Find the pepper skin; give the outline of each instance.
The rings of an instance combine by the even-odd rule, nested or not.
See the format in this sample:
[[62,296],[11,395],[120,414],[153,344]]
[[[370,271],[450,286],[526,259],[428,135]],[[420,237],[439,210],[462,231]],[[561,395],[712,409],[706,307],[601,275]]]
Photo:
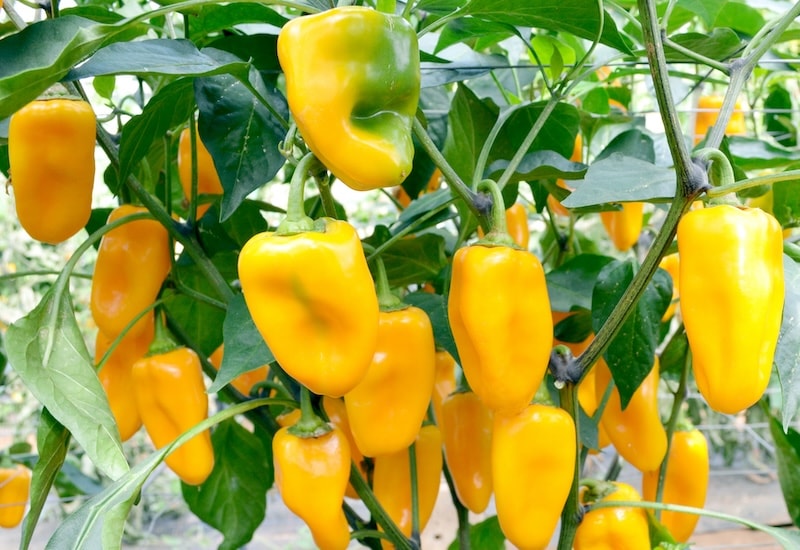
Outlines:
[[[616,386],[612,389],[601,419],[601,423],[613,445],[622,457],[642,472],[658,469],[666,453],[667,447],[667,439],[665,430],[660,420],[657,397],[659,378],[659,365],[657,357],[652,369],[631,398],[626,408],[622,411],[619,393]],[[600,359],[593,368],[596,373],[596,391],[597,403],[600,403],[612,378],[611,372],[604,360]]]
[[[687,431],[676,431],[673,435],[669,453],[666,475],[664,482],[663,503],[674,504],[702,508],[705,502],[709,478],[709,457],[707,439],[697,428]],[[661,511],[661,521],[677,542],[687,542],[695,529],[699,516],[691,514]],[[644,500],[655,501],[659,471],[644,472],[642,482],[642,493]]]
[[[367,473],[364,467],[364,457],[357,447],[352,432],[344,401],[340,398],[334,398],[327,396],[323,396],[321,403],[322,407],[329,419],[330,423],[340,429],[347,439],[352,459],[363,477],[367,480]],[[345,495],[350,498],[360,498],[352,485],[348,483]]]
[[8,468],[0,468],[0,528],[12,528],[17,526],[21,523],[29,497],[31,478],[31,472],[27,467],[20,465]]
[[411,172],[414,150],[411,135],[411,127],[417,108],[420,90],[420,73],[417,35],[408,22],[401,17],[358,6],[345,6],[297,18],[284,25],[278,37],[278,57],[286,78],[287,100],[295,122],[310,150],[335,176],[353,189],[361,191],[400,184]]
[[[265,380],[268,374],[268,368],[265,364],[254,369],[242,373],[231,381],[231,385],[244,396],[249,396],[254,385]],[[218,371],[221,366],[224,354],[224,344],[221,344],[209,357],[209,361]]]
[[[163,283],[171,268],[171,255],[167,231],[158,221],[145,219],[127,223],[110,231],[103,236],[98,252],[92,282],[90,305],[93,319],[100,330],[109,338],[114,338],[121,333],[128,323],[155,301]],[[143,208],[127,204],[118,207],[109,214],[108,223],[147,210]],[[147,322],[143,316],[130,330],[131,333],[139,333],[147,328]]]
[[638,202],[627,202],[621,204],[623,210],[615,211],[605,211],[600,213],[601,220],[610,238],[616,249],[623,252],[629,250],[637,241],[642,229],[643,223],[643,213],[644,203]]
[[[411,536],[412,520],[411,497],[410,456],[409,449],[403,449],[393,453],[376,457],[374,462],[373,485],[374,495],[389,516],[406,536]],[[433,511],[439,492],[443,462],[442,455],[442,438],[439,428],[434,425],[426,425],[421,428],[415,442],[415,452],[417,473],[419,528],[420,533],[427,524]],[[388,542],[382,541],[383,548],[393,548]]]
[[289,432],[289,428],[285,427],[276,432],[272,443],[276,485],[286,506],[306,523],[311,531],[315,543],[322,550],[343,550],[349,546],[350,532],[342,507],[350,472],[350,450],[345,436],[337,427],[319,437],[299,437]]
[[[200,139],[198,134],[196,141],[197,171],[197,192],[198,196],[205,194],[210,195],[223,195],[223,188],[211,155]],[[178,170],[180,182],[187,200],[191,198],[192,172],[192,162],[191,139],[189,128],[185,128],[180,134],[178,150]],[[211,205],[207,204],[197,205],[197,218],[202,217]]]
[[[581,521],[576,532],[574,543],[574,550],[651,550],[647,515],[643,508],[623,507],[615,508],[600,508],[588,511]],[[634,488],[624,483],[614,482],[615,491],[601,499],[601,501],[637,501],[641,500],[640,496]]]
[[71,237],[84,228],[90,217],[95,168],[95,151],[96,119],[90,104],[80,100],[60,99],[35,100],[11,116],[8,131],[8,154],[17,215],[22,226],[32,238],[46,243],[57,244]]
[[[142,423],[134,392],[131,391],[132,385],[132,368],[134,363],[145,356],[154,337],[154,314],[150,312],[146,317],[148,327],[140,333],[126,333],[102,367],[98,372],[98,377],[104,389],[109,402],[110,408],[119,430],[121,440],[126,441],[138,431]],[[110,347],[113,341],[98,330],[96,338],[95,353],[95,365],[99,363]]]
[[680,306],[693,359],[693,369],[698,388],[712,409],[723,413],[734,414],[756,403],[768,384],[781,323],[784,299],[783,242],[781,228],[776,219],[761,210],[720,205],[688,212],[681,220],[678,227],[678,247],[681,258],[680,273]]
[[[148,356],[137,361],[132,367],[133,389],[144,426],[155,447],[159,449],[170,443],[183,433],[208,417],[208,401],[199,358],[193,350],[182,346],[171,351]],[[172,452],[166,459],[166,463],[187,485],[201,485],[211,472],[214,465],[214,455],[209,431],[205,430]]]
[[680,278],[680,257],[678,253],[673,253],[663,257],[659,265],[663,269],[671,276],[673,284],[672,300],[666,311],[662,317],[662,322],[667,321],[673,317],[679,301],[679,290],[680,286],[679,282]]
[[358,448],[363,455],[371,457],[392,453],[405,449],[413,443],[426,416],[434,385],[435,363],[435,346],[432,328],[429,318],[423,310],[412,306],[401,309],[380,312],[378,324],[378,341],[374,356],[366,375],[355,387],[345,395],[345,403],[352,432]]
[[576,430],[573,420],[563,409],[541,404],[533,404],[513,416],[495,415],[491,453],[492,472],[498,520],[504,534],[517,547],[523,550],[544,550],[551,539],[566,501],[574,478],[576,454]]
[[458,498],[472,513],[480,513],[485,510],[492,494],[492,477],[491,454],[492,428],[493,421],[491,412],[473,392],[461,392],[450,395],[442,405],[442,418],[440,426],[443,437],[445,456]]
[[[696,118],[695,122],[694,143],[695,145],[705,139],[707,132],[716,122],[724,100],[723,96],[701,96],[698,101]],[[744,115],[740,102],[736,101],[733,112],[726,127],[725,134],[730,136],[735,135],[744,135],[746,132],[746,127]]]
[[376,349],[379,307],[373,284],[360,241],[353,227],[342,221],[322,218],[323,231],[310,231],[285,235],[267,232],[256,235],[245,244],[239,256],[239,276],[246,303],[255,324],[273,354],[285,371],[316,394],[340,397],[355,387],[366,374]]
[[549,301],[543,269],[538,259],[530,252],[505,246],[484,246],[479,244],[460,248],[454,256],[448,306],[449,321],[461,360],[464,373],[473,391],[495,412],[513,413],[522,410],[529,404],[545,374],[553,342],[553,328]]
[[440,424],[442,417],[442,403],[449,395],[455,391],[457,386],[456,382],[455,373],[456,364],[454,359],[451,354],[444,350],[437,350],[435,357],[435,367],[434,388],[431,399],[434,411],[435,418],[437,425]]

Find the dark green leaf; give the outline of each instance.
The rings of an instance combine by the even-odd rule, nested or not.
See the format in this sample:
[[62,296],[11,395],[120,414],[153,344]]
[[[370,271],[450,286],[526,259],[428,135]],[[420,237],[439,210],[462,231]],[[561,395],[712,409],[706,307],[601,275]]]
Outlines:
[[767,133],[781,145],[785,147],[794,147],[797,143],[797,130],[792,119],[792,109],[793,107],[790,93],[783,87],[779,85],[773,85],[770,89],[768,96],[764,100],[764,113],[763,118]]
[[[400,215],[397,223],[392,229],[392,234],[396,234],[404,229],[424,216],[429,215],[425,223],[421,223],[416,229],[421,230],[433,226],[441,222],[451,218],[454,214],[449,205],[453,200],[452,192],[447,189],[441,189],[430,193],[427,193],[411,203]],[[433,214],[434,210],[438,213]]]
[[588,310],[592,309],[592,296],[594,287],[601,271],[613,259],[609,257],[587,254],[583,254],[573,258],[546,274],[547,287],[552,311],[567,312],[578,308]]
[[222,329],[225,345],[225,351],[219,371],[208,392],[213,393],[217,392],[241,374],[273,362],[274,357],[255,326],[242,294],[237,294],[229,302]]
[[30,508],[23,522],[20,546],[22,550],[29,548],[33,534],[50,491],[64,463],[69,446],[70,432],[50,414],[47,410],[43,408],[37,430],[37,446],[39,455],[33,469],[30,492]]
[[439,62],[425,61],[421,62],[421,88],[428,88],[435,87],[454,82],[459,82],[486,74],[498,67],[504,67],[508,65],[508,60],[503,56],[482,54],[469,50],[457,59],[443,63]]
[[591,312],[587,309],[580,309],[559,322],[554,327],[554,337],[558,340],[569,343],[577,343],[582,342],[592,334],[592,323]]
[[[277,56],[277,36],[269,34],[258,34],[256,35],[226,35],[210,43],[209,47],[228,52],[243,60],[246,60],[261,72],[265,81],[274,81],[280,73],[280,67]],[[225,8],[246,5],[244,4],[225,4]],[[245,4],[251,6],[255,4]]]
[[459,357],[451,331],[447,311],[447,304],[445,300],[441,295],[424,292],[415,292],[404,296],[403,301],[411,305],[418,307],[426,312],[431,320],[436,344],[451,354],[455,359],[457,363],[461,363]]
[[[712,59],[725,60],[737,53],[743,47],[743,42],[735,32],[728,28],[714,28],[710,35],[706,35],[699,33],[689,33],[671,36],[674,42],[696,53]],[[668,62],[678,63],[690,61],[689,57],[667,46],[665,50]]]
[[608,145],[599,153],[595,159],[596,162],[606,159],[615,154],[619,154],[650,163],[655,163],[655,150],[653,141],[651,137],[639,129],[632,129],[622,132],[614,137]]
[[480,100],[466,85],[459,85],[452,102],[449,117],[449,129],[443,152],[445,157],[459,176],[464,180],[468,182],[472,180],[475,164],[483,144],[494,124],[497,117],[496,108],[488,102]]
[[662,378],[677,380],[680,376],[686,363],[687,355],[689,351],[688,339],[684,330],[681,330],[674,333],[660,357],[660,373]]
[[784,431],[780,419],[770,415],[770,431],[775,442],[775,454],[779,481],[789,515],[795,525],[800,525],[800,433],[790,426]]
[[[268,225],[262,214],[261,209],[258,204],[252,201],[246,200],[240,204],[236,212],[236,215],[229,218],[222,223],[222,228],[231,239],[241,248],[253,235],[268,230]],[[203,222],[206,221],[204,216]]]
[[197,487],[182,483],[182,494],[189,508],[196,516],[222,533],[224,538],[219,550],[231,550],[243,547],[251,540],[254,532],[264,520],[266,509],[266,494],[273,482],[272,452],[253,434],[237,423],[234,418],[219,424],[212,434],[215,461],[213,470],[205,482]]
[[187,121],[194,109],[193,96],[193,81],[187,78],[177,80],[167,85],[156,93],[145,106],[141,114],[131,118],[123,128],[120,144],[120,181],[124,181],[139,162],[147,156],[151,146],[156,140],[160,140],[166,135],[167,131]]
[[562,202],[568,208],[586,207],[613,202],[638,201],[650,201],[654,202],[671,200],[675,196],[676,184],[676,177],[673,169],[657,166],[651,163],[617,154],[612,154],[609,158],[591,164],[583,180],[571,182],[576,189]]
[[[551,150],[566,158],[570,158],[572,154],[576,135],[579,129],[580,114],[577,108],[570,104],[561,102],[557,105],[545,123],[528,151],[538,151]],[[516,153],[530,129],[538,120],[546,105],[546,101],[527,104],[514,110],[509,116],[500,135],[500,141],[494,145],[490,161],[496,159],[509,159]]]
[[[475,549],[486,550],[503,550],[505,547],[505,536],[501,530],[497,516],[492,516],[480,522],[470,526],[469,531],[470,547]],[[461,547],[457,538],[449,545],[448,550],[457,550]]]
[[730,150],[737,164],[745,171],[782,167],[800,160],[800,150],[788,149],[771,144],[765,140],[754,138],[736,136],[730,138]]
[[98,469],[111,478],[116,479],[123,475],[129,468],[121,447],[118,430],[104,391],[99,381],[75,317],[69,293],[66,287],[56,284],[48,290],[34,310],[8,327],[6,335],[6,349],[10,363],[33,395],[62,424],[69,430]]
[[796,180],[777,182],[773,185],[773,214],[783,227],[800,225],[800,179]]
[[121,27],[97,24],[91,20],[75,16],[65,16],[54,19],[45,19],[29,25],[19,32],[3,38],[0,42],[0,84],[0,120],[8,117],[29,102],[35,99],[51,85],[63,78],[71,68],[94,52],[104,43],[121,31]]
[[[625,408],[633,394],[652,369],[659,340],[660,321],[672,298],[672,283],[668,274],[662,270],[658,270],[606,351],[605,358],[619,392],[622,407]],[[592,320],[594,332],[597,333],[606,321],[634,277],[635,265],[631,259],[627,261],[615,261],[607,265],[600,273],[592,295]]]
[[[200,111],[199,129],[202,140],[212,156],[225,191],[221,211],[222,220],[227,219],[250,193],[272,179],[285,162],[277,147],[285,136],[286,129],[270,110],[257,100],[245,85],[228,75],[213,76],[195,80],[195,96]],[[250,82],[284,119],[288,116],[288,109],[282,95],[275,88],[269,88],[253,68],[250,73]]]
[[400,287],[415,283],[422,283],[434,279],[447,264],[444,239],[441,235],[426,233],[414,238],[400,239],[387,249],[381,253],[390,284],[394,287]]
[[784,430],[787,430],[800,404],[800,348],[800,266],[785,254],[783,260],[785,284],[785,297],[782,322],[774,360],[778,373],[781,386],[782,406],[782,421]]
[[[191,36],[205,36],[212,35],[239,25],[248,23],[269,24],[281,28],[288,20],[269,7],[263,5],[250,3],[232,3],[224,5],[205,5],[198,12],[196,16],[188,19],[191,32]],[[259,53],[254,51],[254,56]]]
[[[559,178],[572,180],[581,178],[585,175],[588,167],[581,163],[573,162],[553,151],[543,150],[526,154],[509,182],[516,182],[545,179],[555,179]],[[487,178],[497,179],[509,164],[508,160],[499,160],[492,163],[487,170]]]

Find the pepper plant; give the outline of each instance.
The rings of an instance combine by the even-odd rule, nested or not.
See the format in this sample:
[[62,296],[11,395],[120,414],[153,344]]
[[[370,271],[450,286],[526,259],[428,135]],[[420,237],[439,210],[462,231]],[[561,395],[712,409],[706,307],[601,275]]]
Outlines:
[[[800,437],[793,424],[800,394],[800,274],[796,48],[800,3],[776,2],[757,8],[736,0],[412,0],[408,2],[306,0],[42,3],[5,0],[0,24],[0,168],[8,179],[6,203],[30,238],[58,248],[79,241],[31,311],[6,321],[1,359],[41,405],[36,448],[9,447],[0,460],[33,469],[20,547],[28,549],[50,490],[62,491],[68,454],[84,456],[100,480],[52,534],[48,548],[119,548],[127,519],[161,461],[182,478],[182,495],[192,513],[224,535],[223,548],[242,547],[266,518],[266,493],[275,483],[287,507],[308,524],[318,547],[418,548],[444,475],[458,518],[454,548],[546,547],[555,534],[559,550],[626,544],[635,549],[689,542],[698,516],[719,517],[770,533],[786,549],[800,546],[798,534],[704,508],[710,445],[691,424],[686,392],[698,387],[706,409],[745,416],[754,409],[768,416],[782,489],[793,522],[800,525]],[[584,479],[587,455],[605,446],[643,472],[645,488],[609,480]],[[78,263],[93,246],[98,250],[87,304],[75,292]],[[127,441],[143,424],[158,449],[134,465]],[[483,512],[493,498],[497,515],[471,526],[468,511]],[[14,293],[24,271],[0,277],[4,296]],[[0,487],[0,502],[28,497],[16,484]],[[94,139],[108,167],[92,182]],[[352,193],[376,206],[355,217]],[[658,415],[657,391],[670,398],[668,415]],[[216,413],[207,417],[200,370]],[[91,312],[91,325],[80,327],[75,309]],[[780,401],[764,394],[769,384],[780,387]],[[354,510],[349,498],[361,498],[366,512]],[[171,349],[190,359],[171,363]],[[201,441],[202,456],[185,451]]]

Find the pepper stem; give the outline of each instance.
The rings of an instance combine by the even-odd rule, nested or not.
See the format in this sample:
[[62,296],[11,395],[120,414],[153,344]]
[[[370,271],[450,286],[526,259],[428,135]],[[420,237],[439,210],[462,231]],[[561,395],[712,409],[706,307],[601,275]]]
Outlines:
[[[704,148],[695,152],[695,157],[711,163],[708,173],[710,181],[714,189],[722,187],[727,188],[735,183],[735,177],[729,159],[720,150],[713,148]],[[712,196],[710,202],[717,204],[728,204],[737,205],[739,202],[727,195],[724,198],[720,196]]]
[[165,325],[164,317],[160,308],[157,308],[155,312],[154,326],[155,330],[154,334],[154,338],[148,350],[147,356],[159,355],[167,353],[179,347],[170,334]]
[[390,14],[394,14],[396,9],[396,0],[377,0],[376,5],[377,11],[384,13]]
[[312,153],[308,153],[298,163],[292,176],[288,201],[286,217],[279,225],[276,231],[277,234],[288,235],[313,230],[314,224],[312,219],[306,215],[304,208],[304,190],[305,182],[310,171],[315,167],[316,159]]
[[311,393],[305,386],[301,386],[300,391],[300,402],[301,416],[297,423],[288,429],[289,433],[300,438],[312,438],[319,437],[331,431],[331,425],[322,420],[314,411],[311,402]]
[[376,291],[380,310],[386,312],[399,310],[407,308],[407,304],[403,303],[401,299],[391,292],[391,288],[389,284],[384,263],[380,256],[374,257]]
[[487,179],[483,179],[477,186],[478,191],[487,191],[492,199],[491,224],[490,230],[486,236],[478,242],[483,244],[509,246],[515,248],[519,248],[509,234],[507,229],[505,205],[501,190],[493,180]]

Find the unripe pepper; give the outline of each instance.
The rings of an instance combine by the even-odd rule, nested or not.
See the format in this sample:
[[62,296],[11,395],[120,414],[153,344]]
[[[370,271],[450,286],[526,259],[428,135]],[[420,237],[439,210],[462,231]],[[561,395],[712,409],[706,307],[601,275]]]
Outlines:
[[511,413],[520,411],[529,404],[544,376],[553,342],[553,327],[545,278],[541,263],[532,253],[514,247],[505,230],[505,219],[501,195],[497,190],[493,215],[494,229],[478,244],[460,248],[453,258],[448,307],[449,320],[465,376],[474,392],[495,412]]
[[303,211],[303,185],[308,170],[315,159],[308,154],[299,164],[293,177],[287,216],[276,232],[263,232],[252,237],[241,250],[238,265],[242,291],[253,321],[276,359],[287,373],[316,394],[339,397],[352,390],[364,377],[375,353],[378,334],[378,303],[371,277],[359,238],[354,228],[346,222],[325,218],[313,222]]
[[[260,382],[262,382],[267,378],[268,372],[268,368],[265,364],[254,369],[245,372],[236,377],[230,382],[232,386],[244,396],[249,396],[253,387]],[[209,361],[218,371],[221,366],[224,354],[224,344],[221,344],[209,357]]]
[[284,25],[278,37],[278,57],[286,78],[287,100],[296,124],[309,148],[336,177],[354,189],[363,190],[398,185],[411,173],[414,149],[411,137],[411,126],[416,113],[420,90],[419,54],[416,31],[402,17],[359,6],[346,6],[296,18]]
[[[343,399],[324,396],[321,401],[321,405],[331,424],[339,428],[346,437],[350,450],[352,460],[364,478],[367,479],[367,473],[364,466],[364,457],[358,448],[355,442],[347,413],[345,404]],[[352,485],[349,482],[344,496],[351,498],[360,498]]]
[[[648,520],[644,508],[625,507],[606,507],[589,510],[583,517],[576,532],[574,543],[574,550],[651,550]],[[627,484],[619,482],[611,482],[613,492],[602,494],[596,498],[589,496],[590,491],[585,491],[582,495],[583,504],[596,501],[608,502],[617,501],[627,501],[632,502],[642,500],[634,488]]]
[[344,398],[350,424],[356,445],[363,455],[371,457],[403,450],[413,443],[426,416],[434,385],[435,363],[435,345],[431,322],[426,312],[416,307],[404,304],[394,297],[389,290],[382,262],[378,261],[378,293],[381,306],[378,322],[378,337],[374,355],[366,375]]
[[679,222],[677,235],[680,257],[680,306],[693,359],[692,365],[698,388],[712,409],[733,415],[757,402],[768,384],[781,323],[784,298],[783,243],[781,228],[775,218],[759,209],[737,208],[725,204],[688,212]]
[[[703,433],[696,429],[685,431],[674,431],[669,452],[662,499],[664,503],[702,508],[705,502],[709,478],[709,457],[707,440]],[[699,515],[667,511],[661,511],[661,521],[677,542],[687,542],[693,533],[699,519]],[[642,496],[649,501],[655,501],[659,475],[659,471],[643,472],[642,485]]]
[[[350,543],[350,531],[342,507],[344,497],[349,478],[351,458],[346,436],[337,427],[322,423],[319,418],[308,419],[303,418],[292,427],[283,427],[274,435],[272,445],[276,484],[285,505],[308,525],[317,546],[322,550],[344,550]],[[304,390],[303,400],[307,400],[307,390]],[[310,412],[310,400],[308,406]]]
[[498,520],[504,534],[517,547],[526,550],[545,550],[554,532],[574,479],[576,454],[576,430],[572,418],[563,409],[541,404],[531,404],[521,412],[508,416],[497,414],[494,419],[491,455],[493,480]]
[[[616,385],[612,389],[601,418],[601,422],[613,445],[621,456],[642,472],[658,469],[666,453],[667,447],[666,432],[660,420],[657,396],[659,377],[659,368],[658,357],[650,372],[630,399],[626,408],[622,410],[620,397]],[[610,370],[602,358],[593,368],[596,373],[596,389],[597,403],[600,403],[612,379]]]
[[446,398],[442,406],[442,416],[440,427],[443,437],[445,456],[458,498],[472,513],[480,513],[485,510],[492,494],[492,468],[491,459],[493,418],[489,409],[472,391],[454,393]]
[[42,242],[57,244],[73,236],[86,225],[90,217],[95,168],[96,119],[90,104],[82,100],[60,99],[35,100],[11,116],[8,131],[9,162],[17,215],[22,226],[30,236]]
[[621,204],[622,209],[618,211],[605,211],[600,213],[601,220],[612,242],[617,250],[625,252],[630,249],[637,241],[642,229],[643,223],[643,213],[644,203],[638,202],[626,202]]
[[[110,231],[103,236],[97,255],[92,282],[90,306],[93,318],[99,329],[109,338],[114,338],[124,330],[127,324],[155,301],[163,283],[171,268],[171,255],[167,230],[158,222],[151,219],[142,219],[126,223]],[[130,215],[147,212],[145,208],[127,204],[118,207],[111,212],[108,219],[110,223]],[[131,334],[146,330],[147,322],[143,317],[130,330]]]
[[456,390],[455,364],[455,360],[451,354],[443,349],[436,350],[435,361],[435,365],[434,388],[431,399],[432,404],[437,425],[441,424],[442,414],[442,403],[448,396]]
[[[376,457],[374,462],[373,485],[374,495],[389,516],[406,536],[410,536],[412,528],[411,478],[410,471],[410,452],[407,448],[393,453]],[[442,439],[440,431],[435,425],[427,425],[422,427],[414,443],[414,453],[417,469],[419,530],[422,531],[427,524],[433,511],[439,492],[443,462],[442,457]],[[389,543],[382,541],[383,548],[392,548]]]
[[[119,430],[121,440],[126,441],[138,431],[142,423],[133,388],[132,369],[134,363],[146,355],[154,337],[154,316],[151,311],[145,316],[147,327],[139,333],[126,333],[111,353],[98,372],[98,377],[104,389],[109,402],[110,408]],[[114,341],[106,336],[99,330],[96,337],[95,354],[95,364],[99,364]]]
[[[197,195],[223,195],[223,188],[211,155],[197,134],[196,145],[197,169]],[[181,185],[187,199],[191,199],[192,173],[192,160],[191,137],[189,128],[184,128],[180,134],[178,150],[178,172]],[[197,218],[201,217],[209,209],[210,204],[197,205]]]
[[7,528],[12,528],[17,526],[21,523],[29,497],[31,478],[31,471],[26,467],[18,464],[13,467],[5,468],[0,468],[0,527]]
[[[193,350],[185,347],[177,347],[169,351],[155,353],[137,361],[132,368],[133,389],[144,426],[154,445],[158,449],[170,443],[183,433],[208,417],[208,401],[199,358]],[[205,430],[192,438],[175,450],[165,460],[166,464],[188,485],[202,485],[214,467],[214,455],[209,431]]]

